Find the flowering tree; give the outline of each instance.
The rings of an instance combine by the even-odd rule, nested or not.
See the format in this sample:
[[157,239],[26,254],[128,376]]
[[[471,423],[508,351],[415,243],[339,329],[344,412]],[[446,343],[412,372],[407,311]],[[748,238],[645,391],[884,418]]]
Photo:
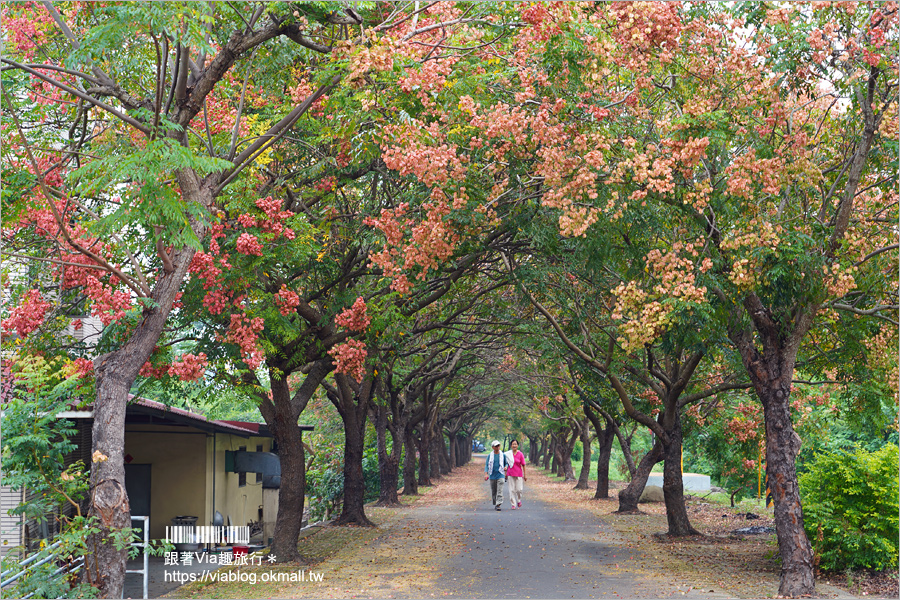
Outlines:
[[[268,119],[253,118],[244,102],[250,78],[246,73],[241,83],[230,75],[236,65],[259,59],[278,77],[278,61],[303,52],[328,52],[331,48],[308,37],[320,27],[288,7],[175,5],[171,4],[53,4],[53,2],[4,4],[4,31],[14,41],[2,57],[7,120],[4,125],[11,142],[4,146],[4,235],[32,243],[17,251],[26,265],[32,259],[48,265],[43,281],[56,280],[56,303],[74,290],[108,329],[108,351],[93,360],[97,394],[94,407],[91,514],[99,518],[101,527],[89,559],[102,575],[98,586],[106,597],[121,596],[126,552],[105,541],[113,532],[130,526],[122,457],[125,405],[131,386],[153,351],[199,243],[206,235],[215,203],[229,185],[240,181],[267,150],[338,79],[330,75],[288,110],[276,109]],[[25,336],[47,318],[50,309],[41,288],[25,292],[4,327]],[[178,360],[169,368],[174,376],[193,377],[202,367],[204,357],[195,355]],[[355,22],[355,16],[324,14],[323,20]],[[278,38],[293,42],[271,54]],[[22,283],[28,265],[12,273]],[[223,100],[234,93],[235,102]]]
[[[671,244],[645,256],[645,264],[659,276],[656,282],[623,281],[615,290],[623,345],[636,350],[701,311],[714,318],[737,350],[764,410],[767,434],[767,466],[774,493],[784,596],[813,593],[812,556],[804,531],[793,463],[800,442],[791,426],[789,397],[798,351],[818,315],[838,309],[873,318],[897,305],[890,295],[852,293],[862,271],[881,272],[879,262],[898,247],[884,217],[895,213],[894,166],[886,146],[895,135],[897,14],[895,3],[771,7],[767,5],[701,6],[649,2],[586,6],[566,4],[520,5],[522,19],[528,23],[510,43],[502,66],[487,60],[480,64],[497,82],[493,95],[446,86],[439,94],[450,113],[395,129],[395,145],[386,149],[386,164],[430,184],[434,201],[426,223],[450,245],[467,236],[467,228],[487,226],[533,198],[557,216],[561,234],[588,237],[614,223],[665,223]],[[393,258],[397,286],[404,286],[403,269],[426,268],[449,249],[436,246],[435,253],[405,263]],[[402,248],[417,236],[417,223],[397,229],[390,246]],[[397,212],[385,216],[402,225]]]

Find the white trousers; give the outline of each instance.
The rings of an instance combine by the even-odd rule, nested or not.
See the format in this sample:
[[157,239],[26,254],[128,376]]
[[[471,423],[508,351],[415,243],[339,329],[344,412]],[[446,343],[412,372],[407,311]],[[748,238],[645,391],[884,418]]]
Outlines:
[[524,482],[523,477],[518,477],[510,476],[507,477],[509,494],[512,507],[513,506],[517,506],[517,503],[521,503],[524,486]]

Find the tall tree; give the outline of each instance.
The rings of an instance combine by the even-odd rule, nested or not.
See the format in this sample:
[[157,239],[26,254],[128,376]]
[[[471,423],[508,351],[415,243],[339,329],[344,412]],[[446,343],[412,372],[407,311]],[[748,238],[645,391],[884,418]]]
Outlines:
[[[843,4],[816,11],[800,5],[681,5],[673,3],[619,3],[589,6],[565,4],[521,6],[524,26],[510,45],[510,68],[496,74],[498,92],[492,95],[459,93],[441,122],[411,124],[432,137],[411,133],[397,144],[396,156],[440,151],[453,176],[450,183],[430,179],[445,197],[473,201],[494,216],[525,198],[539,197],[542,206],[556,212],[563,235],[589,237],[614,222],[640,222],[650,215],[664,218],[671,236],[681,242],[645,259],[652,263],[673,262],[692,279],[666,282],[659,290],[626,280],[616,293],[624,309],[620,322],[633,333],[623,338],[636,347],[655,340],[692,309],[718,320],[739,354],[764,409],[767,431],[767,470],[774,487],[776,521],[782,564],[781,594],[793,596],[813,593],[812,553],[804,529],[793,461],[800,446],[790,422],[790,385],[803,340],[823,307],[845,310],[870,318],[896,307],[896,296],[870,296],[855,303],[844,301],[859,272],[880,270],[879,261],[897,250],[895,233],[883,225],[896,211],[894,154],[890,150],[896,131],[897,13],[895,5]],[[487,171],[492,175],[492,191],[477,198],[470,192]],[[397,164],[427,180],[427,170],[411,161]]]
[[[17,136],[4,153],[4,181],[15,182],[4,200],[20,220],[18,227],[33,228],[50,248],[35,256],[56,266],[66,287],[81,288],[104,323],[122,322],[111,348],[94,360],[97,395],[94,405],[93,457],[90,513],[98,523],[88,567],[99,573],[99,587],[104,598],[121,596],[126,554],[108,539],[130,525],[122,456],[125,407],[131,386],[154,349],[199,243],[205,236],[217,198],[309,109],[312,103],[336,85],[340,77],[330,74],[248,141],[242,92],[236,110],[214,111],[215,105],[235,87],[228,78],[236,64],[256,60],[278,69],[269,58],[280,54],[281,60],[307,52],[329,52],[331,47],[313,41],[330,19],[348,23],[354,19],[342,12],[325,15],[314,25],[284,4],[268,11],[261,5],[94,4],[87,8],[49,2],[5,6],[4,30],[17,40],[3,53],[4,96]],[[36,294],[27,294],[19,314],[30,313],[39,324]],[[220,128],[231,132],[230,142],[217,149],[209,138]],[[54,128],[35,128],[42,112],[54,112]],[[20,35],[31,21],[41,23],[34,36]],[[281,38],[294,42],[287,46],[277,44]]]

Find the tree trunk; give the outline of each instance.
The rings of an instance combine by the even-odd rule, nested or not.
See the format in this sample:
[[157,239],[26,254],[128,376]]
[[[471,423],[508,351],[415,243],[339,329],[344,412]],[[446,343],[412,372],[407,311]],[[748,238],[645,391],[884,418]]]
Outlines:
[[[303,562],[297,547],[302,524],[306,484],[305,473],[306,469],[302,433],[298,425],[298,420],[313,394],[330,371],[329,361],[319,361],[308,373],[300,387],[292,396],[287,380],[288,375],[281,364],[269,364],[269,378],[272,396],[261,395],[259,406],[261,414],[272,432],[277,446],[281,472],[281,481],[278,493],[278,508],[271,551],[278,562],[298,561]],[[244,376],[247,384],[255,384],[255,389],[262,389],[256,376],[248,373]]]
[[814,593],[813,552],[803,525],[803,514],[796,474],[795,459],[800,450],[801,442],[794,430],[791,421],[789,399],[791,377],[786,377],[784,385],[757,391],[763,401],[766,431],[766,474],[774,501],[774,516],[781,560],[781,580],[779,595],[795,597]]
[[[754,293],[745,299],[744,308],[751,317],[758,335],[747,329],[730,330],[729,334],[740,352],[745,369],[763,406],[766,432],[766,474],[774,502],[774,515],[781,562],[781,575],[779,595],[795,597],[815,594],[815,581],[813,567],[813,552],[805,531],[795,464],[796,457],[800,450],[801,441],[793,428],[790,412],[790,394],[797,353],[802,339],[811,326],[818,307],[806,307],[807,311],[797,311],[792,315],[795,320],[790,328],[777,320]],[[757,350],[754,338],[758,339],[763,351]]]
[[451,433],[448,437],[449,437],[449,446],[450,468],[452,472],[452,468],[460,466],[459,461],[460,463],[459,451],[458,447],[460,442],[455,434]]
[[272,546],[270,552],[279,563],[294,561],[303,562],[298,550],[299,535],[302,528],[302,521],[305,499],[306,482],[305,477],[305,457],[302,439],[302,431],[297,424],[297,418],[285,419],[279,413],[279,424],[272,430],[277,445],[281,471],[281,479],[278,494],[278,506]]
[[[604,415],[603,422],[595,410],[586,405],[585,411],[595,430],[597,435],[599,450],[597,472],[597,484],[594,499],[609,498],[609,466],[612,446],[615,436],[614,423]],[[605,420],[606,428],[602,427]]]
[[[127,549],[117,550],[111,539],[118,531],[131,526],[129,502],[124,484],[124,430],[126,402],[130,384],[115,378],[115,368],[110,361],[101,368],[112,368],[108,376],[97,376],[97,399],[94,404],[94,419],[92,429],[92,449],[94,458],[91,470],[91,501],[89,514],[96,518],[100,532],[90,536],[88,544],[92,551],[85,556],[87,572],[91,583],[100,589],[101,598],[121,598],[124,583]],[[117,360],[118,352],[106,357],[107,361]]]
[[571,437],[567,436],[563,437],[563,442],[557,445],[559,460],[559,475],[564,478],[564,482],[575,481],[574,470],[572,465],[571,456],[578,436],[575,427],[571,431]]
[[619,491],[619,505],[617,513],[630,513],[638,511],[638,502],[648,479],[653,466],[662,460],[664,456],[662,443],[657,439],[652,447],[641,460],[629,485],[623,490]]
[[598,438],[599,450],[597,466],[597,484],[594,499],[609,498],[609,472],[611,452],[615,436],[613,428],[608,425],[606,429],[598,430]]
[[669,536],[700,535],[691,525],[687,513],[684,499],[681,463],[682,455],[682,432],[680,415],[678,409],[674,409],[673,424],[666,431],[669,438],[669,442],[664,449],[665,455],[663,485]]
[[420,486],[429,486],[433,485],[430,477],[431,473],[430,446],[431,446],[430,433],[426,433],[427,429],[424,425],[421,428],[420,435],[417,441],[419,452],[419,477],[418,482]]
[[442,462],[441,458],[442,450],[442,435],[439,429],[432,434],[430,457],[431,462],[430,469],[430,474],[433,479],[440,479],[443,475]]
[[543,461],[542,465],[545,470],[549,469],[554,455],[555,437],[552,433],[549,437],[546,444],[547,449],[543,456]]
[[364,452],[364,442],[365,420],[361,418],[360,422],[345,425],[344,480],[343,506],[341,516],[335,521],[336,525],[352,525],[374,526],[365,514],[364,507],[366,491],[362,463]]
[[620,447],[622,451],[628,472],[629,477],[633,478],[635,475],[637,467],[635,466],[634,461],[633,454],[631,450],[630,443],[636,429],[633,429],[631,434],[629,436],[625,436],[622,432],[620,427],[615,423],[610,421],[610,426],[613,427],[615,434],[619,441]]
[[587,418],[582,420],[580,431],[580,437],[583,448],[582,465],[577,484],[574,489],[588,489],[588,483],[591,465],[591,435],[589,422]]
[[549,440],[548,436],[544,435],[540,437],[540,445],[537,459],[534,464],[543,464],[546,470],[546,459],[547,453]]
[[452,468],[450,455],[449,453],[446,438],[442,431],[438,433],[437,440],[437,444],[440,468],[441,475],[446,475],[452,472]]
[[[186,248],[173,254],[174,271],[164,274],[157,282],[151,295],[157,306],[144,309],[141,321],[121,348],[94,359],[96,396],[93,407],[91,485],[89,515],[96,518],[99,531],[89,537],[90,552],[85,558],[90,580],[99,590],[100,598],[122,598],[127,555],[127,549],[117,550],[111,539],[122,529],[131,527],[130,507],[125,487],[124,456],[125,413],[130,389],[143,365],[149,358],[164,328],[166,320],[195,251],[191,248]],[[205,232],[205,226],[193,224],[195,233],[202,238]],[[211,203],[211,197],[195,192],[206,207]]]
[[403,495],[408,496],[418,495],[418,487],[416,467],[416,443],[414,434],[410,426],[405,429],[405,457],[403,473],[404,482]]
[[391,431],[392,439],[392,447],[389,453],[387,449],[388,419],[388,410],[386,406],[379,405],[375,409],[375,422],[379,468],[381,487],[377,506],[396,506],[401,505],[397,491],[399,479],[399,464],[402,447],[402,442],[396,434],[395,430]]
[[366,491],[362,463],[364,452],[364,438],[369,401],[373,385],[371,373],[366,375],[358,391],[353,390],[350,377],[342,373],[335,373],[336,389],[332,388],[328,395],[338,410],[343,420],[345,436],[344,461],[344,487],[342,513],[333,524],[340,525],[356,525],[372,527],[376,526],[366,517],[364,509]]
[[763,340],[764,350],[761,356],[750,342],[751,337],[748,332],[737,344],[741,352],[743,361],[755,390],[763,405],[766,431],[766,474],[774,502],[774,515],[781,562],[781,580],[778,595],[795,597],[814,594],[813,551],[803,526],[803,514],[796,474],[795,459],[800,450],[801,442],[792,425],[789,400],[795,360],[800,336],[795,332],[796,339],[783,339],[773,327],[773,332],[763,328],[760,336]]

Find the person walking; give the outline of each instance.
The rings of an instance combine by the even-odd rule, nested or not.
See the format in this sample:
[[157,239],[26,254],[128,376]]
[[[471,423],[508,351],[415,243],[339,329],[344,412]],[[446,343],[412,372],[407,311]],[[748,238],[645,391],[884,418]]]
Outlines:
[[491,445],[493,450],[488,456],[486,460],[485,473],[485,481],[490,480],[491,496],[496,511],[500,511],[503,500],[503,492],[502,490],[506,471],[509,465],[506,455],[500,451],[501,442],[494,440]]
[[524,481],[528,481],[525,475],[525,458],[523,453],[518,450],[519,445],[517,440],[513,439],[510,445],[511,465],[506,472],[509,493],[512,509],[521,508],[521,503],[524,486]]

